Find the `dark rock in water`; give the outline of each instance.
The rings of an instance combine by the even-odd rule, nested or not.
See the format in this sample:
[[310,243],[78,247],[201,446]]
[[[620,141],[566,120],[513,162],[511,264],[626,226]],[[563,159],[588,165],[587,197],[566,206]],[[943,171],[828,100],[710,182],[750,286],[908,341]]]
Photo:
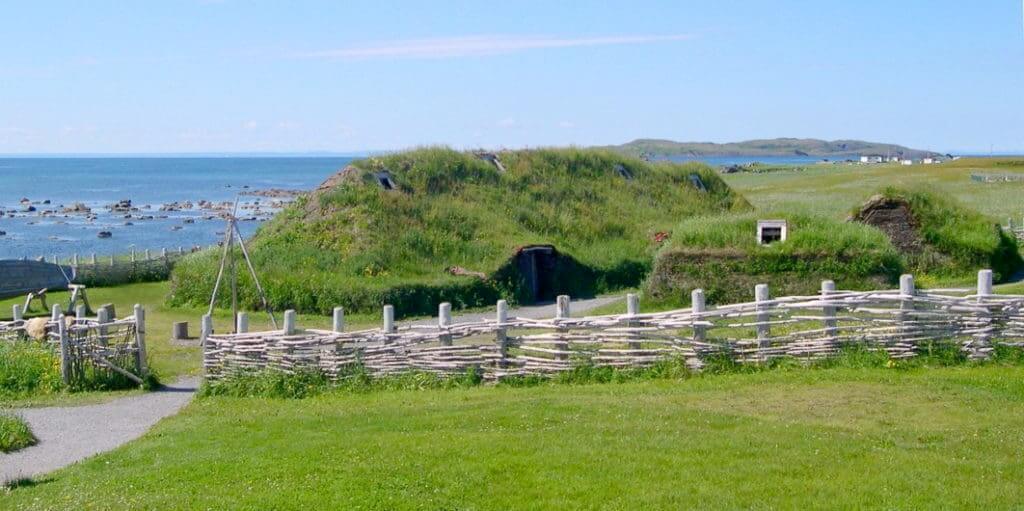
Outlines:
[[177,231],[182,229],[182,227],[177,225],[173,226],[172,225],[170,229],[173,231]]
[[107,207],[110,211],[115,212],[123,212],[137,210],[137,208],[134,208],[130,199],[122,199],[116,203],[108,206]]
[[124,222],[123,226],[124,225],[127,226],[131,226],[135,225],[131,222]]
[[33,206],[29,205],[25,210],[27,212],[35,212],[36,210],[37,209]]
[[97,237],[100,238],[111,238],[113,234],[109,231],[101,231],[97,233]]
[[1,230],[0,231],[0,236],[5,236],[6,234],[6,232]]
[[194,224],[195,220],[191,218],[187,218],[183,220],[183,223],[188,224]]
[[45,205],[51,204],[51,201],[49,199],[45,199],[47,200],[42,201],[42,204],[47,204]]
[[91,213],[91,209],[83,203],[79,202],[75,202],[72,206],[63,208],[63,213]]

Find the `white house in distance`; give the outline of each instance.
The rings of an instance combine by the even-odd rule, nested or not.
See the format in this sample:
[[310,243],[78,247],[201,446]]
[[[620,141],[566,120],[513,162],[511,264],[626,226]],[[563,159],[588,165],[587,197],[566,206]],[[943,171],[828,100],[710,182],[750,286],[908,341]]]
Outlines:
[[932,158],[927,157],[922,159],[922,164],[929,165],[935,163],[935,160]]
[[900,161],[901,165],[908,166],[913,165],[913,160],[909,159],[904,159]]
[[866,164],[873,164],[882,163],[884,160],[882,156],[878,155],[861,155],[860,158],[860,162]]

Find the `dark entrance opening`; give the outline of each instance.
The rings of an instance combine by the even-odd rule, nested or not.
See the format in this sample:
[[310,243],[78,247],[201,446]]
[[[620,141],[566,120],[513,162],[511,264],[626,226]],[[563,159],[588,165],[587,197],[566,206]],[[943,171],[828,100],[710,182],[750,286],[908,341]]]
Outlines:
[[694,172],[689,175],[689,179],[695,188],[701,192],[706,193],[708,191],[700,176]]
[[374,173],[374,176],[381,187],[386,190],[392,190],[396,187],[391,177],[390,172],[386,171]]
[[518,270],[525,280],[527,293],[534,303],[553,301],[555,297],[556,271],[557,265],[557,253],[553,246],[543,245],[539,246],[528,246],[520,250],[516,257]]
[[620,164],[616,164],[615,167],[616,172],[623,178],[627,180],[631,180],[635,178],[634,177],[631,171],[624,166]]
[[782,240],[782,227],[771,227],[767,226],[762,228],[761,233],[761,244],[768,244]]

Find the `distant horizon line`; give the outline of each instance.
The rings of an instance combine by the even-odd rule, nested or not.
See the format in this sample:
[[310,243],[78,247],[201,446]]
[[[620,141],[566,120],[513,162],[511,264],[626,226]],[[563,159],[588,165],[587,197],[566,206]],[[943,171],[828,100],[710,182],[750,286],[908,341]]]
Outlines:
[[[0,153],[0,158],[16,159],[23,158],[136,158],[304,158],[362,158],[377,155],[399,152],[404,149],[390,149],[386,150],[338,151],[230,151],[134,152],[37,152],[15,153]],[[997,157],[1024,156],[1024,149],[1004,150],[994,152],[982,150],[955,150],[931,151],[938,153],[972,157]],[[533,146],[536,148],[561,146]],[[508,148],[490,149],[500,151]]]

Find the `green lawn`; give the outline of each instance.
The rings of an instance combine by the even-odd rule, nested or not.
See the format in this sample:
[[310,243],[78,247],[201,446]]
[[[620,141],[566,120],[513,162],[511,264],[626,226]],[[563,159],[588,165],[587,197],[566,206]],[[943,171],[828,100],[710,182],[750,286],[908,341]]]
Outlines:
[[1024,420],[1024,367],[991,366],[918,369],[844,369],[779,371],[603,385],[545,385],[529,388],[487,387],[453,390],[332,393],[305,400],[215,397],[197,400],[178,416],[164,421],[137,442],[11,490],[0,504],[13,509],[145,508],[150,509],[555,509],[602,508],[659,509],[716,508],[1013,508],[1024,499]]

